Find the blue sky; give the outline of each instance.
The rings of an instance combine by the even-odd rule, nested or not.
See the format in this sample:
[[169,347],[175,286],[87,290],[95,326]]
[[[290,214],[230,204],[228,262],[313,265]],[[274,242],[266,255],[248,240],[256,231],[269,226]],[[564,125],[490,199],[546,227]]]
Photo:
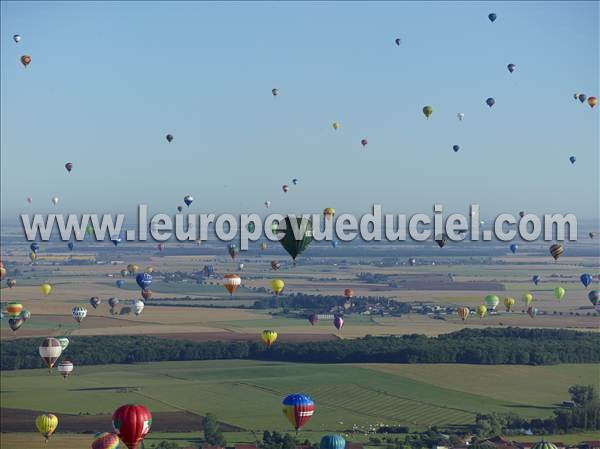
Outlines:
[[[571,98],[576,91],[599,96],[598,2],[287,3],[97,2],[3,2],[1,8],[1,220],[10,221],[22,212],[133,212],[138,203],[148,203],[151,212],[174,212],[186,194],[194,195],[194,212],[265,212],[263,202],[270,199],[274,213],[316,212],[329,205],[341,212],[366,213],[374,202],[382,204],[385,212],[431,212],[434,203],[443,203],[445,212],[466,212],[469,204],[480,203],[483,217],[522,210],[534,213],[573,212],[581,218],[598,217],[599,193],[598,111]],[[284,195],[280,187],[296,176],[301,182]],[[23,53],[34,59],[26,70],[18,62]],[[420,110],[427,104],[435,109],[428,121]],[[495,97],[496,105],[491,109],[484,104],[487,97]],[[63,166],[68,160],[75,165],[69,176]],[[59,207],[50,205],[52,195],[61,197]],[[486,18],[491,11],[499,16],[494,24]],[[507,63],[517,64],[515,74],[507,72]],[[338,119],[342,128],[335,132],[330,124]],[[165,141],[167,132],[176,136],[172,145]],[[359,145],[362,137],[370,140],[366,150]],[[16,32],[23,37],[17,45],[11,38]],[[464,122],[457,121],[456,112],[465,112]],[[281,89],[278,97],[271,96],[271,88]],[[578,158],[572,167],[568,160],[571,154]],[[393,41],[397,36],[404,42],[398,48]]]

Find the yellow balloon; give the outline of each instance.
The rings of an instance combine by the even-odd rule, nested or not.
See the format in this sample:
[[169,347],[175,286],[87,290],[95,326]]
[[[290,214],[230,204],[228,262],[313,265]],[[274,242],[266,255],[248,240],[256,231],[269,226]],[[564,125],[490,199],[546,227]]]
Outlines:
[[276,279],[272,280],[271,285],[273,292],[277,295],[278,295],[284,290],[285,284],[283,280],[279,279]]
[[523,302],[528,306],[531,304],[534,298],[532,294],[528,292],[529,293],[525,293],[522,297]]
[[554,290],[554,295],[556,299],[561,300],[564,296],[566,292],[564,288],[560,287],[556,287]]
[[507,312],[510,312],[512,308],[515,304],[516,302],[514,298],[510,297],[505,297],[504,300],[504,304]]
[[34,252],[30,252],[29,255],[29,257],[32,262],[36,260],[37,258],[37,254]]
[[48,295],[49,295],[52,290],[52,286],[48,283],[43,283],[40,288],[43,294],[47,296]]
[[261,335],[261,338],[264,343],[269,347],[276,341],[278,335],[276,331],[270,330],[264,330]]
[[422,110],[424,115],[425,115],[427,119],[431,116],[433,112],[433,108],[430,106],[424,106]]
[[152,273],[154,272],[154,268],[150,266],[148,267],[146,267],[144,271],[146,273]]
[[484,305],[479,305],[476,310],[477,315],[481,318],[483,318],[487,313],[487,307]]
[[336,122],[333,122],[332,126],[334,130],[336,130],[340,128],[340,123],[338,121],[334,121]]
[[129,264],[127,267],[127,271],[132,274],[136,274],[139,269],[139,268],[137,265],[133,264]]
[[326,219],[330,219],[334,216],[336,212],[334,208],[328,207],[323,210],[323,215],[324,215]]
[[36,417],[35,422],[38,431],[48,440],[52,435],[55,431],[58,425],[58,419],[55,415],[51,414],[43,414]]
[[6,269],[4,267],[0,267],[0,279],[4,279],[4,278],[6,275]]

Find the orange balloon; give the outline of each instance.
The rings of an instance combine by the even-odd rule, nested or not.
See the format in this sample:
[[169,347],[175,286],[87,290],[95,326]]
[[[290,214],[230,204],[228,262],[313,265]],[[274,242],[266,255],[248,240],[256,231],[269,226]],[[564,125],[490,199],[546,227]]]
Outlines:
[[20,60],[24,67],[26,67],[30,64],[31,60],[32,60],[30,56],[26,55],[23,55],[20,59]]
[[224,286],[230,294],[231,296],[238,289],[241,284],[241,277],[235,274],[228,274],[224,276],[223,282]]
[[593,97],[589,97],[587,101],[590,107],[593,108],[597,105],[598,101],[596,97],[592,96]]

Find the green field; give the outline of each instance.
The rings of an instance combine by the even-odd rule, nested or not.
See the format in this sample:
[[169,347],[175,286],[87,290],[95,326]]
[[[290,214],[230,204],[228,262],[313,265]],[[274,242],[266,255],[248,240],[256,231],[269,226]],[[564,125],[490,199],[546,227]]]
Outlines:
[[290,430],[280,411],[280,400],[287,394],[301,391],[310,394],[316,402],[317,412],[305,429],[312,431],[342,431],[356,425],[362,426],[375,423],[397,424],[418,428],[434,424],[470,424],[478,412],[514,412],[527,417],[549,416],[557,403],[568,398],[566,389],[573,384],[589,384],[597,381],[598,368],[592,365],[568,365],[537,367],[450,365],[324,365],[281,363],[230,360],[224,361],[170,362],[143,364],[80,367],[65,381],[54,372],[51,376],[45,369],[2,372],[2,407],[53,411],[57,413],[88,413],[111,412],[124,402],[143,403],[154,411],[186,410],[200,414],[213,412],[224,422],[251,430],[261,429]]

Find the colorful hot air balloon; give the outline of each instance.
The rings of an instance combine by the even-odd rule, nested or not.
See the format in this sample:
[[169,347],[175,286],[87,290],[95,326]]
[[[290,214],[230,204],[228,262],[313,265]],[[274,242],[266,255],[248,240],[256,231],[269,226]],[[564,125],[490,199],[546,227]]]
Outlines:
[[114,314],[115,312],[115,306],[119,304],[119,300],[116,298],[112,297],[110,298],[109,298],[108,302],[110,309],[111,314]]
[[283,280],[279,279],[273,279],[271,283],[271,287],[276,296],[277,296],[284,290],[285,286],[285,284]]
[[19,43],[21,40],[21,36],[17,34],[15,34],[14,36],[13,34],[13,40],[16,42],[14,43]]
[[53,414],[48,413],[37,416],[35,420],[35,424],[38,431],[40,433],[45,437],[46,441],[53,435],[58,425],[58,418]]
[[340,123],[338,121],[334,121],[336,122],[333,122],[332,126],[334,130],[338,130],[340,127]]
[[350,288],[346,288],[344,291],[344,295],[346,298],[347,299],[351,299],[353,296],[353,290]]
[[230,294],[231,295],[240,287],[241,283],[241,279],[239,275],[235,274],[226,274],[223,279],[223,284],[226,289]]
[[335,327],[340,332],[344,325],[344,321],[343,317],[338,315],[334,318],[333,323]]
[[588,294],[588,298],[591,303],[595,306],[599,304],[600,296],[600,292],[597,290],[591,290]]
[[275,88],[273,88],[272,91],[271,90],[273,96],[275,97],[279,95],[279,89]]
[[513,297],[505,297],[504,300],[504,304],[507,312],[509,312],[511,311],[513,306],[515,305],[516,301]]
[[3,267],[5,266],[0,266],[0,279],[4,279],[5,275],[6,277],[7,272],[5,268]]
[[73,167],[73,163],[69,162],[68,161],[65,165],[65,168],[69,174],[72,171]]
[[120,443],[120,439],[116,434],[112,433],[105,432],[96,436],[95,440],[92,442],[91,449],[119,449]]
[[415,266],[417,262],[416,259],[417,258],[412,257],[408,259],[408,262],[410,266]]
[[236,257],[239,253],[239,249],[237,245],[235,244],[228,244],[227,247],[228,253],[233,260],[235,260]]
[[136,274],[139,269],[139,266],[135,264],[128,264],[127,267],[127,271],[128,273],[133,275]]
[[360,142],[364,149],[364,146],[365,148],[368,143],[368,140],[366,139],[362,139],[361,142]]
[[68,242],[67,246],[70,251],[73,251],[74,247],[74,243],[70,241],[71,242]]
[[136,449],[150,431],[152,423],[152,416],[149,410],[145,407],[141,405],[123,405],[114,412],[112,417],[113,427],[121,440],[129,449]]
[[576,162],[576,157],[574,156],[570,156],[569,159],[572,165],[573,164]]
[[72,316],[75,321],[79,324],[81,324],[81,322],[87,315],[87,310],[85,307],[79,306],[75,306],[72,310]]
[[486,104],[491,108],[495,103],[495,99],[491,97],[486,99]]
[[45,283],[40,286],[40,288],[41,292],[46,296],[50,294],[52,290],[52,286],[48,283]]
[[23,309],[23,305],[21,303],[15,302],[11,302],[6,306],[5,310],[9,316],[15,318],[19,317]]
[[31,57],[27,55],[22,55],[24,56],[21,56],[20,60],[22,64],[25,68],[31,63],[32,59]]
[[193,198],[191,195],[186,195],[183,200],[187,207],[188,207],[192,204],[194,199]]
[[66,337],[61,337],[56,340],[58,340],[61,347],[62,352],[64,352],[66,350],[70,343],[68,338]]
[[507,69],[508,69],[510,73],[513,73],[516,68],[516,65],[512,63],[507,65]]
[[55,338],[47,337],[38,348],[39,354],[44,361],[48,368],[51,369],[60,356],[62,352],[62,348],[59,341]]
[[14,333],[26,322],[23,318],[19,317],[13,318],[15,317],[11,317],[8,321],[9,326]]
[[514,254],[516,253],[518,249],[518,245],[516,244],[511,244],[510,247],[511,252]]
[[459,112],[458,114],[457,112],[457,116],[460,122],[461,121],[462,121],[464,117],[465,114],[461,112]]
[[66,379],[70,374],[73,370],[73,363],[69,361],[63,361],[58,364],[57,369],[60,375],[61,375]]
[[264,202],[264,204],[266,208],[270,208],[271,204],[271,201],[268,200]]
[[313,313],[308,316],[308,320],[312,326],[313,325],[318,321],[318,315]]
[[346,445],[346,440],[342,436],[338,435],[326,435],[321,438],[319,446],[320,449],[345,449]]
[[294,427],[296,431],[302,428],[311,418],[315,411],[315,405],[312,399],[308,395],[302,394],[292,394],[283,399],[282,403],[283,407],[283,413]]
[[183,209],[184,208],[180,205],[178,205],[176,209],[177,209],[177,211],[181,213]]
[[271,261],[271,268],[276,271],[277,270],[281,267],[281,264],[277,261]]
[[588,98],[587,101],[590,107],[593,108],[597,105],[598,101],[596,97],[592,96]]
[[560,287],[556,287],[554,290],[554,295],[557,300],[562,300],[566,292],[564,288]]
[[497,19],[497,15],[494,13],[490,13],[489,15],[488,13],[488,18],[492,23]]
[[539,310],[537,308],[533,307],[529,307],[527,310],[527,314],[532,318],[533,318],[538,315]]
[[452,147],[454,152],[458,152],[460,148],[459,145],[453,145],[453,147]]
[[7,285],[10,289],[11,288],[15,287],[17,283],[15,279],[7,279]]
[[283,223],[282,223],[277,227],[275,232],[278,238],[281,237],[279,241],[284,248],[292,258],[295,261],[297,257],[306,249],[313,240],[312,229],[312,221],[308,219],[304,220],[300,217],[295,217],[296,222],[295,227],[300,233],[299,239],[296,239],[290,217],[288,215]]
[[334,217],[336,212],[334,208],[328,207],[323,210],[323,214],[325,218],[325,219],[329,220]]
[[271,347],[274,342],[276,341],[278,335],[276,331],[270,330],[263,330],[261,334],[261,338],[263,342],[267,347]]
[[396,45],[399,46],[400,46],[402,41],[401,40],[400,38],[396,38],[395,41]]
[[526,306],[529,306],[532,302],[534,298],[532,294],[530,292],[526,292],[528,293],[523,294],[522,299]]
[[260,245],[260,250],[262,251],[266,251],[268,247],[267,243],[263,242]]
[[488,310],[493,311],[495,311],[500,301],[498,296],[496,295],[487,295],[484,299],[485,304]]
[[136,276],[136,282],[141,289],[146,289],[150,287],[153,281],[153,278],[151,274],[147,273],[141,273]]
[[578,95],[578,98],[581,103],[585,102],[585,101],[587,97],[585,94],[582,93]]
[[433,112],[433,108],[430,106],[424,106],[422,109],[423,114],[425,115],[427,119],[431,116]]
[[37,253],[33,252],[30,252],[29,255],[29,257],[32,263],[33,265],[33,263],[37,258]]
[[101,302],[101,300],[97,297],[91,297],[89,301],[90,305],[92,305],[92,306],[95,310]]
[[476,308],[476,312],[479,317],[482,318],[487,314],[487,307],[484,305],[480,305]]
[[149,289],[142,289],[141,294],[144,300],[146,301],[151,299],[153,294],[151,290]]
[[550,246],[549,250],[554,260],[558,260],[559,257],[564,253],[564,249],[562,245],[560,244],[554,244]]
[[589,288],[588,287],[593,281],[593,279],[591,275],[586,273],[581,275],[580,278],[581,283],[583,284],[585,288]]
[[29,320],[31,318],[31,314],[28,310],[24,309],[20,312],[22,313],[18,316],[21,318],[25,321]]
[[166,141],[167,139],[168,143],[171,143],[172,142],[174,138],[173,135],[169,134],[166,135]]
[[542,278],[538,275],[534,275],[532,278],[532,280],[536,286],[538,285],[541,279]]
[[460,307],[457,309],[457,313],[458,315],[463,321],[467,319],[469,315],[470,311],[468,307]]

